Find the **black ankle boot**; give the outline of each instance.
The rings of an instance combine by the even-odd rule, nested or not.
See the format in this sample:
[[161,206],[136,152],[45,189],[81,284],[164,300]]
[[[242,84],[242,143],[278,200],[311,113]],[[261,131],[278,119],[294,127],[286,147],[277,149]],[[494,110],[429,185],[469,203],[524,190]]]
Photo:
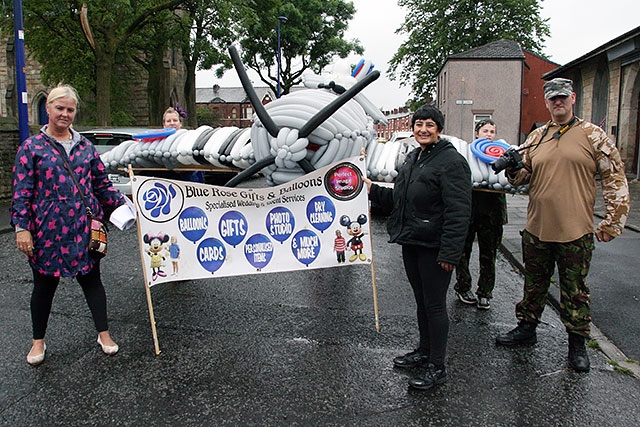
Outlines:
[[400,368],[412,368],[422,366],[427,364],[429,360],[429,355],[425,352],[420,349],[417,349],[413,351],[402,356],[399,356],[393,359],[393,363],[395,367]]
[[585,337],[573,333],[569,333],[569,351],[568,356],[569,364],[575,371],[582,372],[588,372],[590,369],[590,363],[585,345]]
[[537,324],[533,322],[526,322],[521,320],[516,328],[504,334],[502,334],[496,337],[496,343],[501,345],[510,346],[522,344],[533,344],[537,342],[536,330]]
[[409,382],[409,387],[420,390],[429,390],[433,388],[437,385],[444,384],[447,380],[447,374],[445,366],[436,367],[433,363],[429,363],[426,369],[423,374],[413,378]]

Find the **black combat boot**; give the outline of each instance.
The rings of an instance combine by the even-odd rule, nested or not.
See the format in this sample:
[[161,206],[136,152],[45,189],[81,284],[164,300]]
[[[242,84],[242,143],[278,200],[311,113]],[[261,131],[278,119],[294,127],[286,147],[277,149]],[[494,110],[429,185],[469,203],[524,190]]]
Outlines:
[[502,334],[496,337],[496,343],[501,345],[510,346],[524,344],[533,344],[537,342],[536,330],[537,324],[533,322],[528,322],[521,320],[516,328],[504,334]]
[[585,337],[577,334],[569,333],[569,349],[568,356],[569,364],[575,371],[582,372],[588,372],[590,369],[590,363],[585,345]]

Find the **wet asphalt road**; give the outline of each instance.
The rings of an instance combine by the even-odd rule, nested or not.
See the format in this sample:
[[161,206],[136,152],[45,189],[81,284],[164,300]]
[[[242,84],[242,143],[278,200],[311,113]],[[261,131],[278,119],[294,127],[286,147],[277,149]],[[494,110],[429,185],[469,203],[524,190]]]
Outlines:
[[[606,243],[596,241],[587,282],[591,293],[592,338],[596,337],[609,357],[635,372],[636,377],[640,379],[640,332],[640,296],[638,284],[640,269],[638,258],[640,251],[640,182],[635,180],[630,182],[631,198],[631,208],[625,229],[621,235],[610,242]],[[520,231],[525,227],[528,196],[507,196],[509,223],[505,225],[501,250],[513,264],[523,272]],[[557,270],[549,292],[551,302],[558,307],[560,299]],[[603,219],[604,207],[599,194],[594,219],[596,225]]]
[[[412,392],[406,383],[413,373],[392,369],[391,358],[414,348],[417,337],[413,298],[402,267],[399,246],[387,244],[383,219],[372,218],[374,256],[381,331],[375,329],[370,269],[363,266],[172,283],[151,288],[161,354],[155,356],[135,230],[110,233],[111,247],[101,269],[109,300],[110,330],[122,349],[115,357],[102,355],[85,301],[76,282],[64,279],[57,293],[47,335],[47,359],[37,369],[24,362],[31,343],[29,303],[31,276],[26,262],[14,247],[12,233],[0,234],[1,265],[0,294],[2,333],[0,340],[0,426],[84,425],[101,426],[208,426],[212,425],[291,426],[633,426],[640,425],[640,381],[612,369],[600,351],[588,349],[593,369],[587,374],[574,373],[566,365],[567,337],[555,311],[548,305],[534,346],[511,349],[494,346],[494,336],[515,326],[514,306],[521,296],[522,277],[500,254],[496,292],[490,311],[481,311],[456,301],[450,288],[449,311],[451,322],[447,365],[450,381],[431,392]],[[471,273],[478,272],[474,259]]]
[[640,321],[638,317],[640,304],[640,293],[638,287],[640,280],[638,276],[638,257],[640,253],[640,232],[626,229],[621,236],[606,244],[597,242],[588,279],[591,292],[591,308],[593,321],[617,347],[624,349],[625,354],[629,359],[640,361]]

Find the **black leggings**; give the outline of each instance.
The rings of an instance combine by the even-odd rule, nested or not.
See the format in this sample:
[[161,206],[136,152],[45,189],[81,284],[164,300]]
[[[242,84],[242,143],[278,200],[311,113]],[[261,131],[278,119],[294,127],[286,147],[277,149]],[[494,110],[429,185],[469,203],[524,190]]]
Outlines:
[[417,308],[417,317],[420,336],[420,342],[419,347],[421,351],[429,355],[429,361],[437,367],[443,366],[445,361],[449,324],[446,302],[446,296],[452,273],[441,268],[437,261],[438,249],[432,249],[418,246],[402,245],[402,254],[406,273],[413,290]]
[[[44,339],[51,310],[53,299],[60,280],[60,277],[49,276],[43,275],[33,270],[34,283],[30,306],[31,310],[33,334],[33,339]],[[92,314],[95,326],[98,332],[108,331],[107,313],[106,294],[101,280],[99,263],[96,263],[93,269],[88,273],[84,275],[79,274],[75,277],[81,286],[87,302]]]

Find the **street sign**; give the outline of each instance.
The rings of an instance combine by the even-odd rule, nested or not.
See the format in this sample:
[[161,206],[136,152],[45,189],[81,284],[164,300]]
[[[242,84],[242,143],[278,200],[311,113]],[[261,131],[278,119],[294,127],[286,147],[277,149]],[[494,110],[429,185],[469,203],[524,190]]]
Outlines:
[[472,105],[473,103],[473,101],[471,100],[461,99],[463,100],[458,99],[460,100],[456,100],[456,104],[459,105]]

